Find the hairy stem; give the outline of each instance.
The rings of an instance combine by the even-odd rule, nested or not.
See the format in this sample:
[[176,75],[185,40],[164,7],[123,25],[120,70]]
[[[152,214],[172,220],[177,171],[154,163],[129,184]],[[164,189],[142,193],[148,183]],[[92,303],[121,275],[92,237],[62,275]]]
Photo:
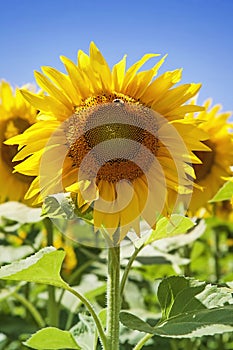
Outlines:
[[[56,298],[55,294],[56,290],[54,286],[48,286],[48,321],[50,326],[58,327],[58,320],[59,318],[57,305]],[[49,218],[45,218],[44,221],[44,225],[46,230],[47,236],[47,244],[48,246],[52,246],[53,244],[53,225],[50,219]]]
[[67,290],[78,298],[86,307],[92,316],[96,325],[96,326],[99,336],[101,342],[104,350],[109,350],[107,347],[106,337],[100,320],[93,307],[89,301],[81,294],[77,291],[72,288],[73,287],[67,286]]
[[33,317],[36,322],[40,328],[41,328],[45,327],[45,323],[42,317],[38,311],[31,302],[30,302],[22,295],[17,293],[13,293],[12,296],[22,304],[30,313]]
[[217,227],[215,227],[214,230],[214,255],[215,273],[215,282],[218,283],[221,277],[221,272],[220,259],[221,255],[220,242],[220,235],[221,233],[219,228]]
[[130,258],[126,267],[125,268],[121,281],[120,288],[120,293],[121,297],[122,297],[125,285],[131,268],[133,263],[135,260],[138,254],[141,250],[143,247],[143,246],[139,248],[135,248],[135,250],[133,254]]
[[134,348],[133,350],[138,350],[142,349],[142,348],[146,343],[146,342],[154,336],[154,334],[146,334],[139,342]]
[[120,287],[120,246],[116,246],[109,248],[108,253],[108,272],[107,295],[107,340],[108,350],[119,350],[119,315],[121,306]]

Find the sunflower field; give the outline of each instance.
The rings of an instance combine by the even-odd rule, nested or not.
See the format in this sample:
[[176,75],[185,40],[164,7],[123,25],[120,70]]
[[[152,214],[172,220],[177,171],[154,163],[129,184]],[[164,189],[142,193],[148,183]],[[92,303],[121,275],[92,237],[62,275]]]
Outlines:
[[34,74],[37,86],[27,85],[14,88],[5,79],[0,82],[0,342],[0,350],[37,349],[126,350],[154,349],[171,350],[233,350],[233,144],[231,114],[210,98],[200,105],[197,95],[201,88],[200,83],[182,83],[182,69],[174,69],[159,73],[168,55],[146,54],[129,66],[125,56],[111,67],[93,41],[87,53],[79,49],[76,62],[64,56],[60,57],[65,73],[52,67],[44,66]]

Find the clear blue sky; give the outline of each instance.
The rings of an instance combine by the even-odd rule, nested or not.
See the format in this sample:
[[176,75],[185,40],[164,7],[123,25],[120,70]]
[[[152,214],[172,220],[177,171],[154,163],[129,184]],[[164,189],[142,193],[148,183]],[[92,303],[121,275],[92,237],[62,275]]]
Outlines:
[[78,49],[88,50],[89,42],[94,40],[111,66],[115,63],[127,52],[129,65],[147,52],[168,53],[168,57],[161,71],[184,67],[183,82],[202,82],[203,86],[199,98],[199,102],[203,102],[207,97],[212,97],[214,102],[223,104],[224,110],[233,110],[233,104],[233,0],[130,0],[107,1],[75,0],[42,0],[38,1],[20,0],[2,0],[0,4],[0,76],[15,85],[34,81],[33,70],[39,70],[41,65],[49,65],[64,70],[59,60],[59,55],[64,55],[74,60]]

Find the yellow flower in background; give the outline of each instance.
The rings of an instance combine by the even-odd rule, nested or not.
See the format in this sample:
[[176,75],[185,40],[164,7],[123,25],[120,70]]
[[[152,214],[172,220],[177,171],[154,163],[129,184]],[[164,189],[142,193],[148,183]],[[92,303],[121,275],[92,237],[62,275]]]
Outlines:
[[78,206],[84,213],[90,206],[93,210],[94,225],[96,230],[103,226],[111,236],[120,228],[119,240],[123,239],[131,227],[139,234],[139,221],[141,216],[151,227],[155,226],[157,214],[161,212],[166,215],[171,209],[174,203],[167,203],[167,191],[172,190],[183,193],[191,191],[194,174],[191,164],[201,162],[191,151],[204,151],[207,147],[199,140],[205,140],[206,135],[196,124],[194,120],[189,121],[184,118],[187,113],[203,110],[203,107],[183,104],[198,92],[201,84],[187,84],[172,88],[181,78],[181,69],[167,72],[155,78],[166,55],[149,70],[139,71],[148,60],[159,55],[147,54],[126,70],[126,56],[111,70],[95,44],[91,42],[89,55],[79,50],[77,64],[65,57],[61,57],[68,74],[62,73],[51,67],[42,67],[43,74],[36,71],[35,77],[38,84],[45,93],[42,97],[25,90],[21,91],[26,100],[39,110],[38,122],[21,135],[9,140],[7,144],[19,144],[22,149],[13,160],[18,161],[26,160],[15,166],[17,172],[36,177],[26,195],[27,199],[33,199],[35,204],[42,203],[44,196],[65,191],[70,191]]
[[33,178],[32,177],[17,173],[12,173],[14,167],[17,163],[12,161],[17,152],[17,146],[4,144],[4,141],[23,132],[35,122],[37,113],[35,108],[28,103],[22,96],[19,90],[14,91],[8,82],[2,81],[0,84],[0,147],[0,203],[4,202],[8,200],[15,201],[24,201],[24,196],[28,189]]
[[54,241],[53,245],[56,249],[63,248],[66,253],[65,259],[63,263],[63,268],[66,273],[71,273],[73,269],[77,266],[78,261],[72,243],[67,240],[64,240],[62,236],[59,234],[60,235],[56,235]]
[[225,178],[232,176],[232,172],[231,168],[233,165],[233,145],[232,130],[233,124],[228,120],[231,115],[231,112],[220,112],[221,108],[221,105],[215,105],[211,108],[211,99],[208,99],[204,104],[206,111],[199,112],[197,116],[191,114],[186,117],[195,119],[200,122],[199,127],[200,129],[205,131],[208,135],[208,140],[203,142],[211,149],[211,152],[202,152],[198,151],[194,153],[202,160],[202,164],[195,164],[193,165],[196,175],[195,183],[203,188],[203,190],[194,189],[189,207],[189,208],[193,213],[197,210],[203,207],[209,207],[208,202],[213,197],[226,181]]
[[233,222],[233,212],[232,205],[230,200],[226,200],[221,202],[216,202],[215,205],[215,215],[221,219],[225,221],[232,222]]

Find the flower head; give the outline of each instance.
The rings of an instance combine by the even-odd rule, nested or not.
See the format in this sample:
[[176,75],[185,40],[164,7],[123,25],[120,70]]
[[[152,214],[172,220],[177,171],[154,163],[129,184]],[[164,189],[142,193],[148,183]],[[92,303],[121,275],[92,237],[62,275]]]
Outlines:
[[22,96],[18,89],[14,92],[9,83],[2,81],[0,84],[0,142],[1,146],[0,153],[0,203],[9,200],[23,201],[25,193],[26,193],[33,179],[32,177],[17,173],[12,174],[13,168],[18,163],[12,160],[17,152],[17,145],[6,145],[4,142],[12,137],[22,133],[36,121],[36,116],[37,112],[35,108],[30,105]]
[[7,142],[9,144],[19,144],[22,149],[14,160],[27,159],[15,167],[18,172],[36,177],[27,193],[25,198],[33,198],[35,204],[40,203],[45,196],[65,191],[71,192],[77,206],[84,212],[89,208],[93,208],[93,215],[95,230],[104,227],[112,238],[120,227],[118,241],[124,238],[131,227],[139,234],[139,221],[141,216],[151,227],[155,227],[157,213],[167,214],[174,203],[167,203],[167,191],[174,190],[178,193],[190,192],[194,176],[193,167],[188,163],[200,163],[192,151],[204,151],[207,147],[199,141],[205,139],[205,133],[197,126],[194,120],[188,121],[184,118],[187,112],[193,112],[204,109],[197,106],[183,104],[194,96],[200,88],[200,84],[187,84],[172,88],[181,78],[181,69],[167,72],[155,78],[164,60],[165,56],[150,69],[145,71],[139,71],[145,62],[159,55],[147,54],[126,70],[126,56],[111,70],[95,44],[91,42],[89,55],[79,50],[77,64],[65,57],[61,57],[68,74],[62,73],[51,67],[42,67],[43,74],[36,71],[35,76],[38,84],[45,93],[42,97],[25,90],[21,91],[27,101],[40,110],[39,117],[40,121],[23,134]]
[[214,197],[214,196],[224,183],[226,178],[233,175],[231,168],[233,165],[233,147],[232,128],[233,124],[228,121],[229,117],[231,116],[231,112],[220,112],[221,108],[221,105],[215,105],[211,108],[211,98],[204,103],[206,110],[201,112],[197,115],[189,114],[186,118],[193,118],[200,122],[199,128],[208,134],[208,139],[204,143],[208,146],[211,151],[209,152],[203,152],[197,151],[195,153],[202,162],[202,164],[193,164],[196,175],[195,183],[203,188],[203,190],[194,189],[189,207],[189,209],[193,212],[202,207],[208,207],[208,201]]

